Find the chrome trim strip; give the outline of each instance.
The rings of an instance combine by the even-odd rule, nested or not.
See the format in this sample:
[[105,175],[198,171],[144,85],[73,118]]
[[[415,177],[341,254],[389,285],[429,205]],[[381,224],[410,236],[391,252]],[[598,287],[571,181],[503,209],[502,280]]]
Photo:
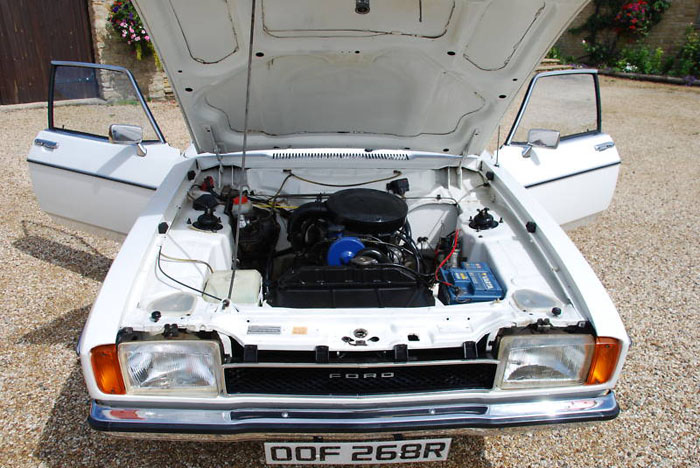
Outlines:
[[326,363],[322,364],[312,363],[277,363],[271,362],[249,363],[229,363],[222,366],[224,368],[234,368],[251,367],[258,368],[262,367],[267,368],[363,368],[386,367],[410,367],[427,366],[450,365],[489,364],[493,364],[497,365],[499,361],[495,359],[475,359],[473,360],[456,360],[434,361],[400,362],[360,363]]
[[262,433],[288,434],[292,437],[306,434],[351,433],[438,431],[456,429],[499,429],[510,427],[601,421],[615,418],[619,413],[619,407],[612,392],[603,396],[581,399],[543,399],[518,402],[483,404],[446,404],[364,409],[349,409],[341,406],[329,409],[311,408],[250,408],[223,410],[219,409],[184,408],[145,408],[136,406],[112,407],[93,401],[88,420],[93,429],[110,432],[130,432],[143,434],[147,437],[154,433],[164,436],[182,434],[215,434],[235,437],[239,440],[254,439]]
[[59,146],[57,142],[44,139],[36,138],[34,141],[34,145],[37,146],[43,147],[50,150],[54,150],[58,148],[58,146]]
[[601,152],[614,147],[615,145],[616,144],[612,141],[608,141],[610,142],[606,142],[595,145],[594,148],[596,151]]
[[587,169],[573,173],[542,181],[533,183],[525,186],[526,190],[527,189],[538,186],[568,178],[599,170],[619,165],[621,164],[621,161],[617,161],[612,163],[592,168]]

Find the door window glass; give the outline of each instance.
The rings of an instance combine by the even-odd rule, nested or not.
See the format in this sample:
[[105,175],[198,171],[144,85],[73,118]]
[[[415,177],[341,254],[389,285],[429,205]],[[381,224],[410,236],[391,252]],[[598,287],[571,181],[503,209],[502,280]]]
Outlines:
[[158,141],[157,134],[149,120],[129,76],[126,72],[110,69],[60,65],[55,68],[53,95],[53,124],[52,128],[82,133],[107,138],[110,124],[128,124],[140,126],[143,130],[144,141]]
[[528,139],[528,132],[532,129],[558,130],[562,139],[573,136],[599,131],[597,93],[594,74],[589,73],[542,76],[537,79],[531,93],[522,117],[512,139],[513,143],[526,143]]

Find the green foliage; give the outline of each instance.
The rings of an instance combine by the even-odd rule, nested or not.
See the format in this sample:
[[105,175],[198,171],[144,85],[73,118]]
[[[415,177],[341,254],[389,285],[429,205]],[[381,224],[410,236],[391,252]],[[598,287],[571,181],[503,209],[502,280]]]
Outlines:
[[686,30],[685,42],[676,56],[665,56],[664,51],[660,47],[653,50],[646,45],[638,43],[624,48],[619,52],[618,58],[613,66],[614,70],[622,72],[662,75],[668,74],[681,77],[700,77],[700,33],[691,26]]
[[671,70],[671,74],[682,77],[689,76],[700,77],[700,33],[690,26],[686,30],[685,42],[677,54],[675,61]]
[[618,71],[635,73],[650,74],[663,74],[667,72],[669,67],[667,60],[664,60],[664,51],[659,47],[653,50],[642,44],[623,48],[620,52],[619,58],[615,64],[614,69]]
[[553,46],[548,53],[547,52],[546,58],[550,59],[554,59],[561,60],[561,57],[562,58],[560,49],[556,46]]
[[561,50],[557,46],[553,46],[547,54],[545,58],[551,59],[555,59],[559,61],[564,64],[570,64],[575,63],[575,58],[572,56],[562,54]]
[[583,42],[583,47],[586,54],[586,58],[585,63],[592,64],[597,66],[604,65],[606,66],[611,64],[617,55],[616,46],[615,42],[607,41],[589,42],[585,39]]

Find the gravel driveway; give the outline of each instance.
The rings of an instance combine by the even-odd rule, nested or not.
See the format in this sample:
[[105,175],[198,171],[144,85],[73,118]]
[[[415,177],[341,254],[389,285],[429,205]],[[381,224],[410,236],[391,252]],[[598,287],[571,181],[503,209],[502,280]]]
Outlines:
[[[570,233],[611,293],[634,343],[616,391],[623,411],[617,420],[599,425],[489,437],[463,437],[454,441],[450,463],[428,465],[458,467],[543,466],[700,466],[700,332],[698,327],[700,224],[700,89],[641,83],[602,77],[605,130],[613,136],[624,160],[613,206],[594,224]],[[0,323],[0,466],[214,466],[249,467],[263,465],[262,444],[174,443],[109,439],[90,430],[86,423],[88,398],[74,351],[75,343],[99,287],[118,249],[118,244],[57,226],[41,213],[33,196],[25,159],[34,135],[45,126],[45,109],[10,111],[0,109],[0,158],[6,169],[0,175],[3,188],[0,198],[4,221],[0,228],[0,284],[2,288]],[[169,141],[182,147],[188,140],[176,105],[156,102],[154,112]]]

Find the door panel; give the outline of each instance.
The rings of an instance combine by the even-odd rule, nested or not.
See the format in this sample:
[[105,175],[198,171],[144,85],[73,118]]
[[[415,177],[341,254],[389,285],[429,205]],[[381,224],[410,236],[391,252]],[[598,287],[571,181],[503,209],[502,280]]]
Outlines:
[[[599,90],[597,75],[593,70],[574,70],[570,71],[544,73],[536,76],[531,83],[514,125],[504,145],[499,152],[499,164],[508,170],[514,178],[528,188],[558,222],[566,228],[571,228],[589,221],[609,206],[615,189],[619,169],[620,157],[610,136],[602,132]],[[532,129],[544,129],[560,131],[561,141],[555,149],[528,143],[528,132]]]
[[[38,134],[28,156],[29,167],[35,192],[41,208],[60,222],[112,237],[119,237],[125,235],[174,164],[183,159],[179,151],[167,145],[130,73],[123,68],[61,62],[54,62],[49,104],[49,128]],[[140,156],[136,145],[112,144],[107,136],[110,124],[132,124],[141,126],[144,130],[146,156]]]

